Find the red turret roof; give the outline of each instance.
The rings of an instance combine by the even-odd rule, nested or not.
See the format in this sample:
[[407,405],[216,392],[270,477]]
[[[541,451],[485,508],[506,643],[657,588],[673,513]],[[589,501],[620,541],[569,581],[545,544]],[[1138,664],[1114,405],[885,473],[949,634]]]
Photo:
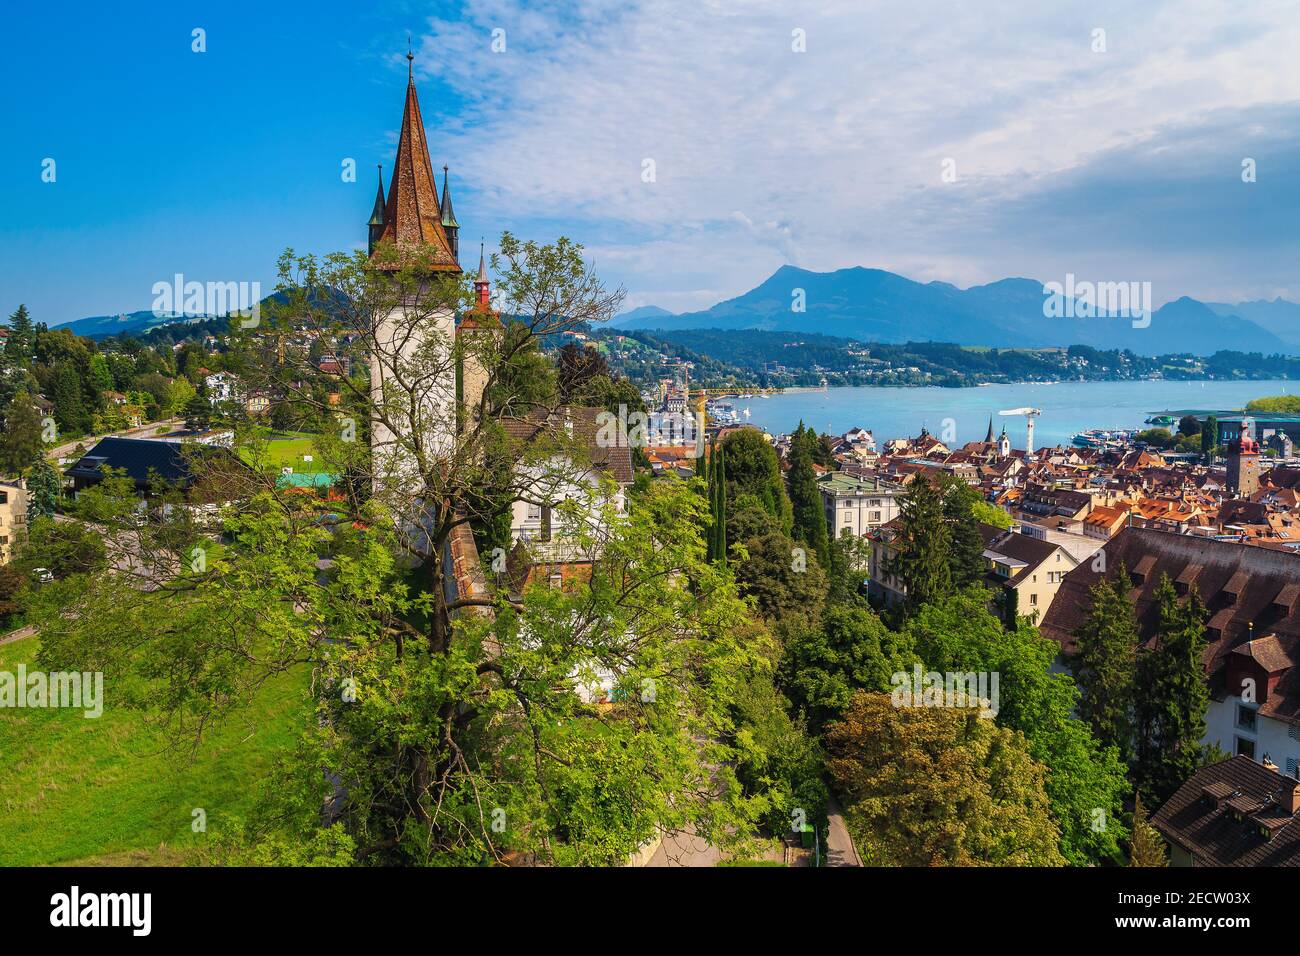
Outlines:
[[379,242],[395,242],[399,248],[426,247],[437,270],[460,271],[444,228],[417,95],[412,73],[409,79],[398,149],[388,192],[383,231],[379,238]]

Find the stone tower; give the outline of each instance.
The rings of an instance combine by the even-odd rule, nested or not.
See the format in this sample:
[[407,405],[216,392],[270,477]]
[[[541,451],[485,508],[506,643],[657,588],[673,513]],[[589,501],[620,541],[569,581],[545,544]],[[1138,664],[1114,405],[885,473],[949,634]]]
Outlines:
[[476,418],[483,395],[488,383],[488,374],[482,363],[482,357],[477,350],[486,345],[485,338],[499,339],[502,327],[498,313],[492,310],[490,303],[490,285],[486,271],[484,253],[481,245],[479,269],[474,283],[475,295],[475,304],[472,310],[461,317],[457,332],[464,345],[461,364],[461,401],[463,409],[462,427],[471,427]]
[[1260,478],[1260,451],[1258,443],[1250,436],[1250,420],[1243,419],[1240,426],[1238,438],[1229,443],[1227,459],[1227,475],[1229,487],[1238,498],[1248,498],[1259,490]]
[[[397,435],[383,421],[372,421],[371,445],[374,456],[377,493],[381,477],[409,475],[412,482],[418,480],[413,443],[417,436],[422,448],[435,454],[452,451],[456,432],[456,374],[450,357],[456,329],[453,310],[418,308],[416,301],[403,301],[375,320],[375,343],[370,355],[370,383],[372,399],[378,408],[385,403],[385,394],[410,395],[410,407],[393,412],[402,419]],[[375,259],[381,245],[393,244],[399,252],[419,250],[431,280],[441,275],[456,278],[462,271],[445,228],[413,78],[413,55],[408,52],[408,84],[398,146],[387,195],[380,211],[378,198],[370,221],[371,255]],[[428,363],[424,368],[439,370],[412,379],[412,360],[431,343],[446,360]]]

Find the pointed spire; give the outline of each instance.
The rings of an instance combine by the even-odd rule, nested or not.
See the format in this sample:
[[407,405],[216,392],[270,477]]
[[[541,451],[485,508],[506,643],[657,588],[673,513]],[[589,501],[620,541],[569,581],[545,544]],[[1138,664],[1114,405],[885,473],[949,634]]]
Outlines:
[[476,310],[480,312],[490,312],[490,285],[485,266],[484,245],[481,241],[480,248],[480,261],[478,273],[474,284],[476,295]]
[[369,222],[369,226],[383,226],[385,221],[385,209],[386,203],[383,189],[382,170],[382,164],[378,164],[379,174],[376,199]]
[[994,439],[993,428],[993,418],[990,416],[988,428],[985,439],[985,443],[992,443]]
[[443,165],[444,179],[441,204],[441,222],[444,227],[457,228],[460,226],[455,218],[449,187],[449,166]]
[[393,242],[399,247],[428,247],[436,270],[460,271],[451,241],[443,225],[438,201],[436,180],[431,163],[415,85],[413,79],[413,53],[407,51],[409,79],[396,158],[385,205],[384,224],[379,240]]
[[408,84],[413,86],[413,63],[412,40],[411,35],[408,31],[408,51],[407,55],[408,63]]

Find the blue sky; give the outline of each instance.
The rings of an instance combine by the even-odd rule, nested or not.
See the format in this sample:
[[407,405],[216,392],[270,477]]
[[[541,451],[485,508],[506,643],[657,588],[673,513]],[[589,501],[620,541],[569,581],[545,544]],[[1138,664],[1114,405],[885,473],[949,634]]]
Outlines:
[[[581,240],[604,278],[629,290],[628,304],[697,309],[748,290],[785,262],[820,271],[862,264],[965,286],[1009,276],[1152,282],[1157,303],[1185,294],[1219,300],[1300,296],[1296,208],[1300,207],[1300,22],[1286,2],[1076,2],[921,0],[914,2],[577,2],[365,3],[319,2],[23,6],[10,8],[0,44],[0,100],[6,140],[0,160],[0,314],[24,302],[47,323],[150,307],[152,284],[181,271],[187,279],[273,283],[275,259],[285,247],[326,253],[364,242],[377,162],[391,163],[404,92],[406,32],[414,33],[417,79],[434,165],[449,163],[466,261],[481,234]],[[193,28],[206,30],[206,53],[191,52]],[[1244,158],[1256,161],[1257,182],[1240,181]],[[41,182],[43,159],[56,160],[56,182]],[[355,159],[357,182],[343,182],[340,164]]]

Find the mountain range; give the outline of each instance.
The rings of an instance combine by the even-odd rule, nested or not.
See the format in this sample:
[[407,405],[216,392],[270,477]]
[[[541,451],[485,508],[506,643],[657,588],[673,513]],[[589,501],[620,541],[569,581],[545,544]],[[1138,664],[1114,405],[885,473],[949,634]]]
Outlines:
[[211,316],[188,316],[166,313],[156,314],[151,309],[127,313],[87,317],[58,324],[55,328],[65,328],[82,337],[96,339],[128,333],[142,333],[164,325],[176,323],[191,323],[205,320]]
[[[1237,304],[1206,303],[1184,296],[1155,309],[1146,327],[1136,327],[1128,317],[1045,317],[1043,282],[1024,278],[1011,278],[965,289],[940,281],[921,283],[888,271],[857,267],[822,274],[787,265],[750,291],[701,311],[677,314],[648,305],[613,319],[612,327],[631,329],[759,329],[817,333],[868,342],[893,343],[930,341],[993,347],[1062,347],[1077,344],[1103,349],[1129,349],[1142,356],[1186,352],[1205,356],[1227,349],[1249,352],[1300,354],[1300,305],[1280,299]],[[793,309],[798,290],[802,290],[803,312]]]

